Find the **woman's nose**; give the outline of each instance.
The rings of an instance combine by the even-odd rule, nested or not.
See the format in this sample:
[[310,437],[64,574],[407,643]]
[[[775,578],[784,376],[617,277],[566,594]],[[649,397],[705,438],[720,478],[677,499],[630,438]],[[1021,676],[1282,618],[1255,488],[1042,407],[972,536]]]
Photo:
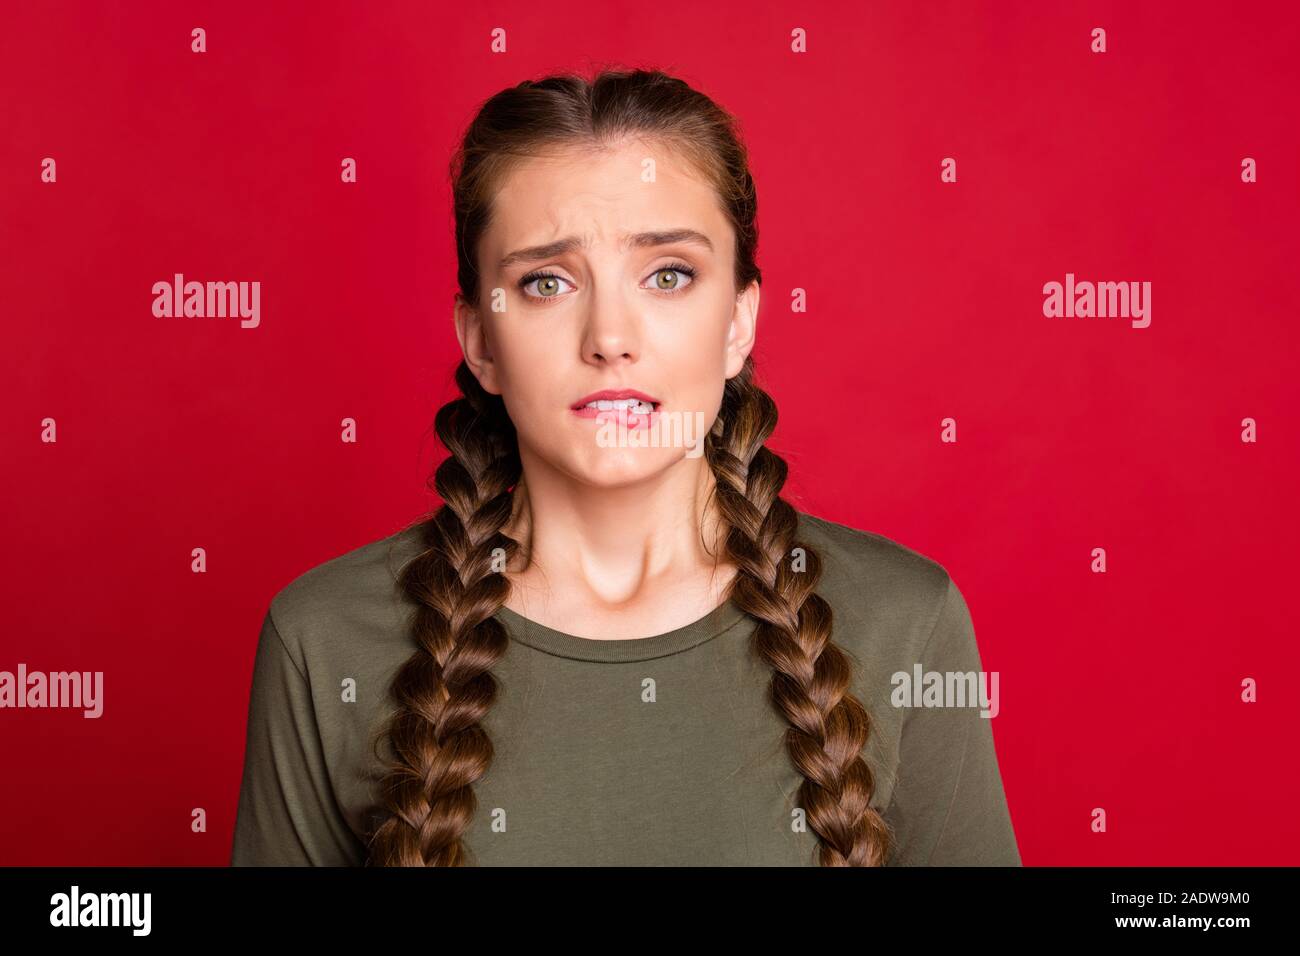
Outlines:
[[584,354],[589,361],[602,361],[635,360],[639,354],[639,319],[635,312],[634,305],[616,290],[611,290],[607,293],[594,295],[590,300],[589,313],[586,319]]

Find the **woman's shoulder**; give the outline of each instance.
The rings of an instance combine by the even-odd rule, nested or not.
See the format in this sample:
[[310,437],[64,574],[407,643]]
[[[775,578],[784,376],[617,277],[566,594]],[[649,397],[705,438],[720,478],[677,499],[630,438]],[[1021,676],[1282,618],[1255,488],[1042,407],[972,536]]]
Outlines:
[[345,654],[363,645],[377,650],[375,641],[400,644],[408,610],[398,584],[401,567],[422,550],[420,526],[415,524],[352,548],[303,570],[273,594],[268,610],[269,618],[300,666],[306,663],[307,657],[319,654]]
[[936,598],[942,597],[950,579],[949,571],[937,560],[884,534],[851,526],[796,509],[799,519],[798,536],[821,552],[824,582],[864,586],[876,591],[886,591],[898,601],[913,598],[932,606]]
[[[837,635],[858,655],[913,661],[922,652],[945,611],[967,614],[962,596],[947,568],[935,559],[884,534],[830,520],[796,509],[799,517],[797,541],[817,550],[823,572],[816,591],[830,604],[835,615]],[[863,636],[861,641],[851,639],[854,634]]]

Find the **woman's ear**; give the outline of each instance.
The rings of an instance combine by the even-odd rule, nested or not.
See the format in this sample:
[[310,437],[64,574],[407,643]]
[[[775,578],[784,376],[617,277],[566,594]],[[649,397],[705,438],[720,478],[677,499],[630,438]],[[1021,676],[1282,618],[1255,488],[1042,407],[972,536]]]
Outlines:
[[728,333],[726,361],[726,377],[730,378],[739,373],[755,344],[758,311],[760,299],[760,284],[755,279],[737,297]]
[[455,294],[454,319],[458,340],[467,365],[485,391],[491,394],[501,394],[497,383],[496,369],[491,353],[485,327],[480,314],[459,292]]

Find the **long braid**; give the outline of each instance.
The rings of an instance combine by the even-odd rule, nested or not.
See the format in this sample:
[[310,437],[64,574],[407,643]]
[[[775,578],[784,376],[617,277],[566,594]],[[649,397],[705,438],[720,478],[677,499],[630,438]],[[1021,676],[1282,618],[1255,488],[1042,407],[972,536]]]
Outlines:
[[476,805],[471,785],[485,774],[493,755],[492,743],[480,723],[497,696],[497,685],[489,670],[507,649],[508,635],[494,616],[510,593],[500,558],[509,563],[519,545],[501,531],[511,517],[513,489],[521,470],[515,431],[498,396],[488,395],[463,361],[455,376],[464,395],[441,407],[435,419],[436,432],[451,454],[435,471],[435,488],[444,503],[421,527],[425,550],[403,567],[397,583],[416,606],[412,631],[419,648],[396,673],[390,691],[397,707],[379,734],[391,741],[394,758],[386,761],[381,804],[387,816],[371,835],[368,864],[392,866],[454,866],[469,863],[462,836],[472,821]]
[[[740,373],[726,383],[719,421],[704,450],[716,481],[716,499],[721,518],[729,528],[724,541],[729,558],[739,568],[730,592],[738,606],[757,621],[753,639],[754,650],[774,671],[769,689],[771,701],[789,724],[785,739],[789,757],[804,779],[798,791],[799,804],[820,841],[819,856],[822,866],[876,866],[886,862],[892,837],[887,825],[869,803],[875,785],[872,773],[862,754],[871,726],[868,712],[849,691],[852,664],[832,640],[832,610],[815,590],[821,575],[820,557],[805,543],[796,541],[797,513],[779,496],[787,475],[786,462],[763,445],[777,423],[777,408],[771,397],[753,382],[753,360],[747,359]],[[795,546],[803,549],[807,566],[796,572],[790,557]]]

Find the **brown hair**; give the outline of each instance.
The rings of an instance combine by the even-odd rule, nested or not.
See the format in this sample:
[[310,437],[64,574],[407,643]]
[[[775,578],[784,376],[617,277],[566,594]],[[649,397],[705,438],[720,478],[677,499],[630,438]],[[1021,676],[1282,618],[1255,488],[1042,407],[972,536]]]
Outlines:
[[[463,360],[455,372],[462,395],[439,409],[434,430],[451,454],[436,469],[432,483],[444,503],[420,524],[424,550],[401,569],[397,583],[415,607],[412,628],[418,649],[397,671],[390,690],[397,708],[381,730],[393,749],[382,782],[382,804],[370,836],[368,865],[447,866],[471,863],[462,838],[476,811],[472,786],[489,768],[494,749],[481,724],[498,691],[490,669],[507,648],[508,634],[494,614],[507,599],[511,585],[492,560],[499,547],[511,562],[521,545],[502,532],[511,518],[521,467],[515,431],[501,397],[486,392]],[[832,609],[816,591],[822,568],[816,551],[796,539],[798,513],[780,495],[788,471],[784,460],[763,445],[777,423],[776,403],[755,383],[752,357],[726,384],[718,418],[706,439],[705,458],[716,480],[714,498],[724,530],[724,557],[738,568],[726,597],[756,621],[751,647],[772,670],[769,699],[788,724],[784,742],[792,763],[804,778],[796,797],[818,839],[820,865],[882,865],[893,838],[881,816],[869,806],[875,780],[862,754],[871,724],[867,711],[850,692],[851,661],[832,641]],[[735,233],[735,289],[762,279],[756,260],[756,193],[736,121],[705,95],[663,72],[605,70],[589,81],[568,74],[520,83],[489,98],[474,119],[451,163],[461,296],[477,304],[480,291],[475,251],[492,214],[493,191],[514,163],[554,147],[604,145],[632,134],[678,149],[713,185]],[[796,546],[805,550],[805,569],[795,572],[789,557]]]

